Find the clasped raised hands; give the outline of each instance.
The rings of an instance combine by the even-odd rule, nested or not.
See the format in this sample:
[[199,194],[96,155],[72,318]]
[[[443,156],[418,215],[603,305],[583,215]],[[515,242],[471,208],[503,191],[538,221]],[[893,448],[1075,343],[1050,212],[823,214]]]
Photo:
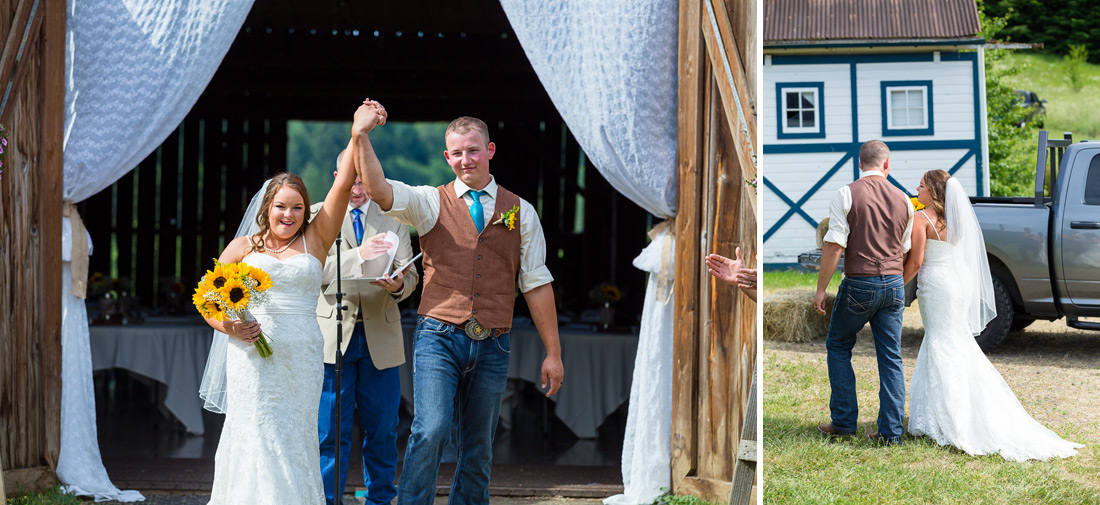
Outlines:
[[353,135],[369,133],[375,126],[385,125],[388,115],[385,109],[379,102],[371,100],[368,97],[355,112],[352,130]]

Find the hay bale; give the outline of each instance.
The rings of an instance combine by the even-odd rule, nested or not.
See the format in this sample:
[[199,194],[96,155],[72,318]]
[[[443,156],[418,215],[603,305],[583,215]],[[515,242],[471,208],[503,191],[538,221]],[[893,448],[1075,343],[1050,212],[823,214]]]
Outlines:
[[813,307],[814,290],[796,289],[776,292],[766,296],[763,306],[763,323],[764,339],[769,340],[793,342],[805,342],[825,338],[828,330],[829,318],[835,298],[833,294],[827,294],[826,305],[827,315],[820,315]]
[[820,221],[818,226],[816,229],[816,244],[818,249],[823,249],[824,244],[824,240],[829,228],[830,218],[826,217]]

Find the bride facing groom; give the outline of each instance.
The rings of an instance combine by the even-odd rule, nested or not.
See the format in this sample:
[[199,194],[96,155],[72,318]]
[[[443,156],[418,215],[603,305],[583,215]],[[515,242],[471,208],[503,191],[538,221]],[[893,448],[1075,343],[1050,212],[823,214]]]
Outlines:
[[816,309],[824,315],[825,289],[843,252],[845,257],[845,277],[838,291],[826,340],[830,385],[832,422],[817,427],[824,434],[835,437],[855,434],[858,411],[851,357],[857,333],[869,322],[874,336],[880,381],[878,430],[867,437],[887,443],[900,443],[903,432],[905,386],[900,349],[905,282],[918,277],[918,299],[924,334],[911,381],[909,432],[916,436],[927,436],[941,445],[951,445],[971,455],[997,454],[1014,461],[1074,456],[1080,444],[1066,441],[1031,418],[973,339],[996,314],[991,279],[981,230],[962,184],[942,169],[925,173],[918,188],[918,200],[927,208],[915,213],[909,199],[889,181],[889,150],[883,142],[873,139],[860,148],[860,179],[840,189],[833,197],[815,302]]

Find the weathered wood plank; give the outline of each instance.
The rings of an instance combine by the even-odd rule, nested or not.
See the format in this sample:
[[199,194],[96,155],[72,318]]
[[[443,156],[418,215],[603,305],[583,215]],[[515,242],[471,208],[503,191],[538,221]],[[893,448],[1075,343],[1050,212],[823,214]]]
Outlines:
[[158,163],[158,149],[154,149],[135,169],[137,173],[137,229],[135,238],[136,262],[135,275],[132,281],[135,295],[140,299],[142,306],[153,307],[157,300],[156,287],[158,283],[156,272],[153,268],[155,264],[156,214]]
[[194,288],[204,271],[198,243],[199,231],[198,215],[195,210],[199,208],[199,178],[201,135],[201,120],[191,112],[183,122],[183,144],[182,187],[180,192],[184,211],[180,217],[180,232],[182,247],[180,254],[180,271],[181,279],[189,290]]
[[697,477],[688,477],[683,480],[681,485],[677,490],[678,494],[698,496],[704,500],[712,502],[720,503],[728,499],[731,487],[731,483],[727,481]]
[[680,0],[679,57],[677,170],[678,174],[678,199],[676,221],[676,247],[674,296],[677,316],[674,328],[674,362],[671,453],[672,457],[672,486],[677,490],[683,481],[695,471],[697,455],[696,423],[697,417],[696,389],[697,385],[698,336],[699,236],[701,231],[699,198],[702,181],[700,177],[702,158],[702,68],[706,63],[699,27],[702,14],[700,0]]
[[[156,227],[158,256],[157,261],[157,278],[170,281],[178,276],[176,261],[178,228],[179,224],[180,152],[180,134],[183,127],[182,123],[171,133],[160,147],[159,191],[158,196],[158,217]],[[161,286],[156,294],[159,303],[160,292],[165,290]]]
[[62,286],[61,226],[62,222],[63,155],[62,146],[64,115],[65,10],[62,2],[44,2],[42,49],[41,115],[39,119],[41,127],[40,159],[42,163],[40,184],[44,191],[39,201],[41,246],[39,279],[42,289],[39,301],[38,335],[40,342],[41,399],[44,417],[41,424],[45,439],[44,462],[55,469],[60,451],[62,341],[61,337],[62,323],[59,308],[63,289],[67,294],[68,286]]
[[[5,38],[4,44],[0,49],[0,101],[4,101],[5,95],[10,88],[11,94],[6,97],[7,101],[0,110],[0,123],[10,124],[12,105],[16,104],[16,96],[22,87],[22,81],[26,74],[28,67],[27,63],[32,60],[36,53],[37,39],[40,33],[43,9],[32,0],[19,0],[15,13],[11,21],[10,30]],[[25,47],[21,60],[19,53],[20,47]]]
[[58,485],[56,475],[51,467],[45,466],[36,466],[27,468],[5,470],[3,473],[3,487],[14,492],[20,491],[39,492]]
[[[755,176],[756,168],[754,161],[755,149],[749,149],[750,144],[756,148],[756,127],[748,100],[749,95],[747,89],[750,84],[746,82],[740,55],[732,42],[733,34],[723,0],[701,0],[709,3],[714,8],[705,14],[702,24],[703,38],[708,60],[716,76],[717,85],[725,105],[722,109],[725,113],[726,119],[737,140],[735,146],[743,177],[748,180]],[[744,125],[737,111],[737,98],[744,112]],[[709,17],[712,12],[716,16],[713,25]],[[727,73],[726,61],[731,65]],[[722,40],[722,45],[717,41],[720,36]],[[719,31],[714,30],[716,23]]]

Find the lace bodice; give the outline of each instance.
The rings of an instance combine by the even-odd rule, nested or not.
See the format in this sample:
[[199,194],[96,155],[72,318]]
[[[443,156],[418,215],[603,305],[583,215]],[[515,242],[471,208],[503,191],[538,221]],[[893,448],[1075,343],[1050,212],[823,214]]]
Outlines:
[[314,314],[318,292],[318,288],[321,284],[323,266],[317,258],[307,252],[281,259],[262,253],[250,253],[242,261],[252,266],[264,270],[274,281],[272,287],[268,290],[269,301],[265,306],[252,310],[253,314],[295,314],[310,315]]

